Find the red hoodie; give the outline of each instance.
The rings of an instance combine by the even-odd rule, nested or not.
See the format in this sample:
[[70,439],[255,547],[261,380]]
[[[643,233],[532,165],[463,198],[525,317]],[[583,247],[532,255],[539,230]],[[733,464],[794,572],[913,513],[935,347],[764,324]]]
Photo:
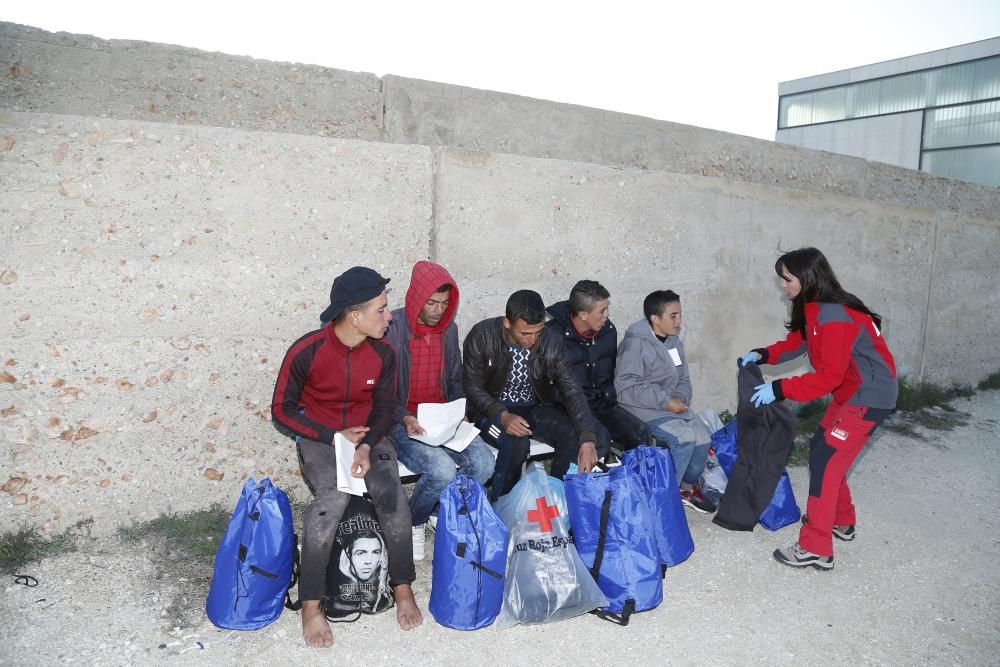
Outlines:
[[[411,333],[409,348],[411,360],[409,372],[409,392],[406,410],[415,415],[418,403],[439,403],[445,401],[442,387],[443,369],[443,341],[445,331],[451,323],[458,308],[459,292],[455,281],[445,268],[430,261],[420,261],[414,265],[405,301],[405,316]],[[425,325],[417,319],[423,307],[440,286],[451,284],[449,303],[438,323],[432,326]]]

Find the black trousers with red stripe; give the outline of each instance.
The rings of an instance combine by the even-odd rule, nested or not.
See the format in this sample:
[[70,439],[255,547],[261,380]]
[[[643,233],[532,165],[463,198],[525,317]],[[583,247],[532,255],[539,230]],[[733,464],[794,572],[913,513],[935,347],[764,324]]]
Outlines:
[[813,553],[825,556],[833,556],[832,531],[834,525],[852,525],[856,523],[856,513],[847,479],[847,473],[876,428],[893,410],[839,404],[833,401],[828,407],[810,444],[810,483],[807,507],[808,522],[800,528],[799,544],[802,548]]

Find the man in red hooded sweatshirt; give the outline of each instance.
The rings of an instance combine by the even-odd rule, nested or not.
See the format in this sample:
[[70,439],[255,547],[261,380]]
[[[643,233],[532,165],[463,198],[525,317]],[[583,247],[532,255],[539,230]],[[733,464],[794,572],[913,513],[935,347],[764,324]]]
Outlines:
[[398,460],[420,477],[414,488],[410,501],[414,560],[423,560],[425,544],[425,526],[438,502],[441,491],[460,473],[483,484],[492,476],[495,461],[491,448],[478,436],[461,453],[442,447],[431,446],[410,437],[425,432],[415,416],[419,403],[445,403],[464,397],[462,364],[457,329],[454,319],[459,303],[459,292],[456,282],[444,267],[428,261],[420,261],[414,265],[404,307],[394,311],[386,337],[397,353],[397,409],[395,422],[388,432],[396,447]]

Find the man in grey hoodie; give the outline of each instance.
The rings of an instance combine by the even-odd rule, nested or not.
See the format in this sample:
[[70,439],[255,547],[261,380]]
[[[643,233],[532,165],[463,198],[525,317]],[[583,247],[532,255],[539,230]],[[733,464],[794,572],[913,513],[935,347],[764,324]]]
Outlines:
[[691,409],[692,387],[683,344],[678,337],[682,322],[680,297],[671,290],[659,290],[647,295],[643,304],[645,319],[631,324],[618,348],[615,376],[615,387],[620,405],[647,424],[659,444],[670,448],[683,502],[689,507],[702,512],[713,512],[716,506],[702,498],[694,487],[704,469],[711,442],[711,432]]

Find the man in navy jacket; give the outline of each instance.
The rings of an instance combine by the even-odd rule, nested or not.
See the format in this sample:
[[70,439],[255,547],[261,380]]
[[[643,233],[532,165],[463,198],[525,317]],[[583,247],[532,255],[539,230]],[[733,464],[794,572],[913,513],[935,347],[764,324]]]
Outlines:
[[553,317],[545,325],[562,340],[575,381],[585,393],[588,404],[595,419],[599,451],[607,452],[613,440],[626,449],[649,442],[650,435],[645,423],[618,404],[614,383],[617,349],[617,330],[608,317],[610,294],[599,282],[582,279],[573,286],[568,300],[549,305],[547,312]]

